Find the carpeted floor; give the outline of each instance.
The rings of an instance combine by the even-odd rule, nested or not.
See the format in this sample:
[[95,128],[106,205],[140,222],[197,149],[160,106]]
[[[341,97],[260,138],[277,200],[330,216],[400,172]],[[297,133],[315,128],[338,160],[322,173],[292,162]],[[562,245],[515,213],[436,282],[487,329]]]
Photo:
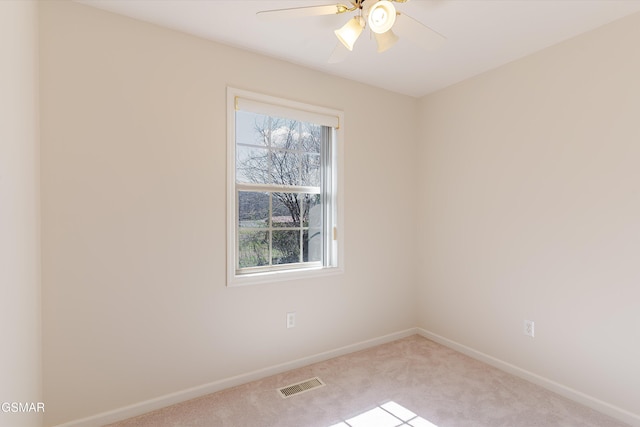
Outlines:
[[[416,335],[369,349],[319,363],[172,406],[115,424],[109,427],[218,427],[381,427],[404,426],[422,427],[501,426],[516,427],[541,426],[619,427],[627,425],[530,383],[461,354],[427,339]],[[317,376],[327,385],[286,399],[281,397],[276,389]]]

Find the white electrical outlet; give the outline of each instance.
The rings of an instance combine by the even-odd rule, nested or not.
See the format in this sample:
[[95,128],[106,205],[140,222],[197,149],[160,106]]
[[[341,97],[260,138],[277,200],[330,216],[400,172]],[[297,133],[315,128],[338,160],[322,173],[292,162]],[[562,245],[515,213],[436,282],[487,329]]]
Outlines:
[[523,329],[524,334],[532,338],[535,336],[535,326],[534,321],[528,320],[524,320],[524,331]]
[[288,328],[292,328],[296,326],[296,313],[294,312],[288,312],[286,316],[286,327]]

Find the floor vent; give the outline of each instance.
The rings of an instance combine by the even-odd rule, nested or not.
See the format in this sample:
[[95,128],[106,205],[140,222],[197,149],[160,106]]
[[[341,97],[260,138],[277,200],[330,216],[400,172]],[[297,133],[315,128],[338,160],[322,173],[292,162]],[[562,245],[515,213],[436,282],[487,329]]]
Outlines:
[[292,396],[300,394],[325,385],[317,376],[313,378],[309,379],[302,382],[283,387],[278,390],[283,398],[288,398]]

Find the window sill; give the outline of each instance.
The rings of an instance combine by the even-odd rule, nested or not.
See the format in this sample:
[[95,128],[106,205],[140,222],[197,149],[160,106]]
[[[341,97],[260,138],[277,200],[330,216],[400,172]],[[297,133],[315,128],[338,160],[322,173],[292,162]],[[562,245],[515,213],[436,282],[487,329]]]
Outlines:
[[236,275],[234,271],[227,277],[227,287],[237,287],[281,282],[295,280],[303,280],[336,275],[343,274],[344,270],[339,267],[314,267],[292,270],[263,272],[240,275]]

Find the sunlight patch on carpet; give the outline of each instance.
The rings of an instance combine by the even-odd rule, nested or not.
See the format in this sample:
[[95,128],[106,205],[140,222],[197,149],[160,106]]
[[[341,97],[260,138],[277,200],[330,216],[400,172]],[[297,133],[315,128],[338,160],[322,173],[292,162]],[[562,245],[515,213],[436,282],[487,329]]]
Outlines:
[[342,422],[328,427],[400,427],[404,426],[417,427],[438,427],[432,423],[393,401],[388,402]]

